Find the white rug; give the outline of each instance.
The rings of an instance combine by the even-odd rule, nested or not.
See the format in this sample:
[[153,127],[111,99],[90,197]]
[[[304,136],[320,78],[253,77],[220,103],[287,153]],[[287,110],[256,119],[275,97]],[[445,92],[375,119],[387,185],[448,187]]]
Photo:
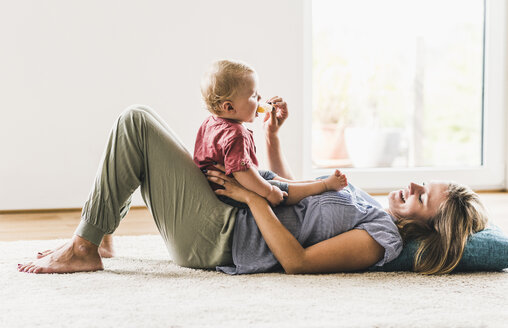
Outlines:
[[237,276],[230,276],[212,271],[193,270],[179,267],[172,263],[159,236],[139,236],[135,237],[116,237],[117,258],[104,260],[105,271],[92,273],[37,275],[16,272],[17,264],[31,259],[38,251],[58,246],[62,240],[0,242],[0,327],[201,327],[205,326],[228,327],[489,327],[508,327],[508,272],[456,274],[441,276],[424,276],[412,273],[375,273],[290,276],[278,273]]

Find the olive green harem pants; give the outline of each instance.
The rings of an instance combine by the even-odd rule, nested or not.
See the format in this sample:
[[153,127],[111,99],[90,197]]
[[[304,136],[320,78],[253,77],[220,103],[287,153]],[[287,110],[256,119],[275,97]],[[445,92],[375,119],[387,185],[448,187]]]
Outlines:
[[173,259],[178,265],[196,268],[209,268],[232,263],[231,248],[233,231],[237,209],[219,201],[209,186],[208,181],[193,161],[189,153],[174,133],[160,117],[151,108],[141,105],[133,105],[126,109],[119,117],[113,127],[92,189],[83,209],[80,223],[75,233],[99,246],[104,235],[113,233],[129,209],[132,194],[140,185],[142,196],[151,213]]

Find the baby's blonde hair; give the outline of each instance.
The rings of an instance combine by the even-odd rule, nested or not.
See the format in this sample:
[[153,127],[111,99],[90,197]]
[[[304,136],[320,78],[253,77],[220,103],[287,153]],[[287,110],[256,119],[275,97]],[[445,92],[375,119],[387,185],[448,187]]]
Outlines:
[[228,60],[220,60],[213,63],[203,77],[201,81],[201,94],[208,110],[215,114],[220,114],[220,106],[224,101],[231,100],[245,84],[245,77],[249,74],[255,74],[255,70],[243,62]]

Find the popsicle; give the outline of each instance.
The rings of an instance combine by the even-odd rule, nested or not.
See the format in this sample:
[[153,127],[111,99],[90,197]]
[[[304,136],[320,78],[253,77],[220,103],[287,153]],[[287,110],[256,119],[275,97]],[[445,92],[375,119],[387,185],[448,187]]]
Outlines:
[[273,106],[269,104],[265,103],[261,103],[258,105],[257,112],[260,113],[271,112],[273,110]]

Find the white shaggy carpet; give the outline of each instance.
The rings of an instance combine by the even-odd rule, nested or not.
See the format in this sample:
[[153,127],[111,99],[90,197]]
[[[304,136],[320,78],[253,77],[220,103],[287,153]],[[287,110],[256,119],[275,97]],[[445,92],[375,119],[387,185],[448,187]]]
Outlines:
[[0,242],[0,327],[202,327],[206,326],[229,327],[488,327],[508,327],[508,272],[455,274],[443,276],[424,276],[412,273],[368,273],[290,276],[279,273],[233,276],[215,272],[182,268],[172,263],[159,236],[138,236],[134,237],[116,237],[117,258],[104,260],[105,270],[101,272],[58,275],[35,275],[16,272],[17,264],[31,259],[36,252],[59,245],[62,240]]

